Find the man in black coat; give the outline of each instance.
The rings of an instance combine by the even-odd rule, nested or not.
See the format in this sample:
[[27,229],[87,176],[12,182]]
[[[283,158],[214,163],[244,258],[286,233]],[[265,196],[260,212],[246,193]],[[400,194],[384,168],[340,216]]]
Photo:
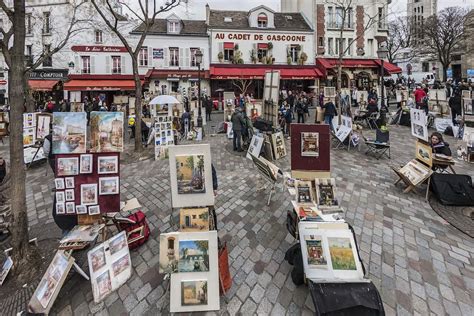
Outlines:
[[462,100],[461,96],[461,92],[458,88],[449,100],[449,106],[451,109],[452,119],[453,125],[458,125],[458,123],[456,120],[457,115],[462,115],[461,108],[461,104]]

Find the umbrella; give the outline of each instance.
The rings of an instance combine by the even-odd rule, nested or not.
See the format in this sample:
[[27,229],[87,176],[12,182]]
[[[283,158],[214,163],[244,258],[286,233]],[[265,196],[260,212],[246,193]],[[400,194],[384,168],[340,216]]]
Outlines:
[[161,95],[152,99],[152,101],[148,104],[152,105],[159,104],[159,105],[168,104],[177,104],[181,103],[173,96],[167,95]]

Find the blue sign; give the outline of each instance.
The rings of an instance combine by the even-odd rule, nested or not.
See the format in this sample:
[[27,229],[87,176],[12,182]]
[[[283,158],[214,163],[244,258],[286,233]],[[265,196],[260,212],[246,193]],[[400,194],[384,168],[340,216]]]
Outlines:
[[474,77],[474,69],[467,69],[467,77]]
[[448,70],[447,68],[446,74],[447,72],[447,77],[450,78],[454,77],[453,76],[453,73],[451,68],[449,68]]
[[153,59],[163,59],[164,57],[164,49],[160,49],[154,48],[153,51]]

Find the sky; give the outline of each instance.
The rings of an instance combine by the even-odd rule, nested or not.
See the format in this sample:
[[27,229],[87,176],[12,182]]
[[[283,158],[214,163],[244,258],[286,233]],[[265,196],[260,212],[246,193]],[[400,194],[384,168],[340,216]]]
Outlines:
[[[247,10],[260,5],[265,5],[276,11],[280,11],[280,0],[240,0],[236,1],[228,0],[188,0],[187,11],[185,4],[181,4],[180,7],[173,11],[183,18],[192,19],[205,19],[205,6],[208,2],[211,8],[210,9]],[[474,9],[474,0],[438,0],[438,11],[449,6],[460,6],[472,9]],[[405,14],[407,0],[393,0],[389,7],[390,12],[401,14]],[[169,13],[165,13],[164,16],[170,15]]]

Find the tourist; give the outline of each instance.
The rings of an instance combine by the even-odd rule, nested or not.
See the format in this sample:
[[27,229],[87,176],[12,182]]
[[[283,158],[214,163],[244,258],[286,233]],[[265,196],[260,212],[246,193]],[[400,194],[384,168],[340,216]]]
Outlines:
[[333,102],[328,98],[326,98],[326,102],[323,106],[324,110],[325,108],[324,119],[325,123],[329,125],[330,129],[330,130],[334,132],[333,122],[332,122],[334,117],[337,113],[336,107],[335,106]]
[[286,109],[284,113],[285,127],[285,134],[289,137],[291,136],[290,127],[291,127],[292,119],[292,112],[290,107],[287,103],[286,108]]
[[425,108],[425,99],[427,96],[427,95],[423,88],[419,85],[418,84],[414,93],[416,106],[417,109],[424,109],[427,114],[428,112],[428,107]]
[[212,100],[209,96],[206,96],[205,99],[205,106],[207,119],[208,121],[212,121],[211,119],[211,115],[213,108],[212,109],[213,105]]
[[130,138],[134,138],[135,136],[135,117],[133,116],[129,116],[128,122],[128,126],[129,126],[131,130],[131,134]]
[[142,117],[141,124],[141,128],[142,142],[147,148],[149,132],[150,129]]
[[452,155],[449,145],[449,144],[444,141],[442,136],[439,132],[435,132],[433,133],[432,133],[430,138],[431,142],[430,142],[432,149],[433,153],[438,154],[442,154],[446,156],[451,157]]
[[48,162],[53,172],[54,174],[56,169],[56,164],[55,155],[53,155],[52,144],[52,136],[53,128],[51,123],[50,126],[50,132],[45,138],[43,144],[43,152],[45,157],[47,157]]
[[243,151],[241,147],[241,134],[245,124],[241,113],[241,109],[237,106],[234,112],[231,117],[232,128],[233,132],[233,150],[236,151],[241,152]]
[[301,97],[299,97],[296,106],[297,117],[298,117],[297,123],[305,123],[305,117],[304,119],[305,113],[305,106]]
[[[185,111],[182,116],[181,119],[181,124],[182,128],[181,133],[184,134],[185,134],[190,131],[191,116],[188,110],[186,108]],[[187,136],[186,134],[185,136]]]
[[458,125],[458,123],[456,119],[458,115],[462,116],[461,108],[461,104],[462,100],[461,91],[458,89],[456,89],[453,94],[449,99],[449,106],[451,109],[452,119],[453,125]]

